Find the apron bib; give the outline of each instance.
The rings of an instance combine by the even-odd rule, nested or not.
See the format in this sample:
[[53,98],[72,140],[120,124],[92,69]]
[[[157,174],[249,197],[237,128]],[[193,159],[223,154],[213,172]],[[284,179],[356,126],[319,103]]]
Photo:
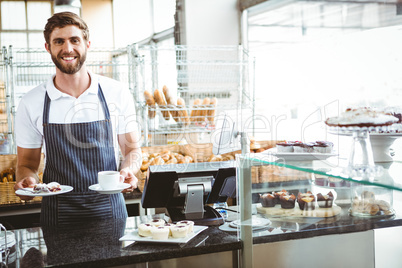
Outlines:
[[72,192],[53,196],[43,197],[41,212],[41,225],[53,226],[78,223],[93,220],[100,220],[116,218],[127,218],[127,212],[123,195],[119,194],[105,195],[89,190],[89,186],[98,183],[97,177],[98,171],[111,170],[117,170],[113,144],[112,127],[109,111],[100,84],[98,90],[98,96],[105,115],[105,120],[82,123],[60,124],[49,123],[50,98],[46,92],[43,116],[44,137],[46,145],[46,165],[43,176],[43,183],[55,181],[63,185],[69,185],[74,188]]

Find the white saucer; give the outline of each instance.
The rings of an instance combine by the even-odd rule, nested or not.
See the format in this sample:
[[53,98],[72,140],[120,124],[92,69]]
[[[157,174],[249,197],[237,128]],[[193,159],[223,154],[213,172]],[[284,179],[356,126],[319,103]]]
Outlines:
[[106,190],[102,189],[99,184],[96,184],[89,186],[90,191],[91,190],[96,191],[101,194],[114,194],[119,193],[125,189],[131,187],[131,184],[125,183],[120,183],[116,189]]
[[33,192],[33,188],[25,188],[23,189],[25,190],[19,189],[16,191],[15,192],[17,195],[35,197],[38,196],[50,196],[62,194],[67,193],[73,190],[73,187],[66,185],[60,185],[61,189],[61,191],[55,192],[49,192],[45,193],[41,192],[39,193],[35,193]]

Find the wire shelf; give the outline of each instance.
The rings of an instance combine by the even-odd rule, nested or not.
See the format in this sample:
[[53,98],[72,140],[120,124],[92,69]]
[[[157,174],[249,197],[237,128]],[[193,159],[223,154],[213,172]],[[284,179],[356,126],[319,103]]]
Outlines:
[[[143,46],[136,48],[135,53],[140,60],[140,75],[137,79],[139,88],[141,102],[145,104],[144,92],[148,91],[154,94],[155,89],[162,90],[166,85],[173,99],[170,104],[149,107],[144,104],[145,109],[143,121],[148,131],[149,137],[148,146],[166,144],[166,135],[185,133],[200,134],[200,138],[193,142],[211,142],[211,135],[215,129],[215,117],[222,112],[230,113],[236,122],[240,124],[242,115],[245,109],[252,110],[253,105],[249,74],[250,64],[246,51],[240,46],[176,46],[170,47]],[[175,103],[178,98],[182,98],[185,104],[180,106]],[[186,112],[189,116],[188,120],[183,120],[182,111]],[[210,106],[209,101],[214,98],[217,104]],[[155,119],[148,117],[155,113]],[[166,103],[168,101],[164,95]]]

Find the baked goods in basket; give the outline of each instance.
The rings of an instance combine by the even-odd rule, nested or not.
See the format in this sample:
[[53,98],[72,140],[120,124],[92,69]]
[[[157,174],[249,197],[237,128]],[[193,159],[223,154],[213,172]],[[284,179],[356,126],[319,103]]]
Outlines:
[[328,126],[345,127],[367,127],[386,126],[391,125],[397,122],[398,118],[392,115],[381,110],[378,110],[367,107],[363,107],[359,108],[349,108],[344,112],[339,115],[340,116],[328,118],[325,122]]

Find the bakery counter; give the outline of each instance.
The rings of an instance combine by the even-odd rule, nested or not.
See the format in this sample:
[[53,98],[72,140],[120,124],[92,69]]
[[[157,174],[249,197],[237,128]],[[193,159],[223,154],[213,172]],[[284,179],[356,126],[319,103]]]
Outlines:
[[[287,218],[283,217],[268,217],[270,223],[268,227],[261,230],[257,230],[253,232],[253,244],[259,244],[298,239],[309,238],[326,235],[339,234],[344,234],[354,232],[359,232],[376,229],[383,228],[402,226],[402,214],[396,212],[394,216],[376,218],[354,217],[350,215],[349,211],[350,205],[340,205],[341,211],[339,215],[332,217],[325,218],[321,217],[291,217]],[[264,215],[259,214],[262,218]]]
[[[25,229],[10,230],[16,246],[10,251],[9,261],[9,267],[122,267],[159,267],[162,260],[164,267],[172,267],[168,264],[177,265],[173,267],[196,267],[196,262],[204,265],[213,264],[218,267],[237,267],[237,253],[242,244],[235,235],[222,231],[217,227],[210,227],[199,233],[189,241],[181,244],[157,242],[149,242],[119,241],[122,236],[133,232],[140,223],[149,221],[156,218],[164,218],[163,213],[152,216],[142,216],[130,217],[126,220],[112,220],[100,222],[90,222],[84,225],[53,228],[40,227]],[[35,263],[42,263],[42,266],[34,266]]]
[[[236,233],[223,230],[224,225],[210,227],[201,232],[188,242],[182,244],[150,242],[118,241],[122,236],[132,233],[142,222],[148,222],[152,219],[161,218],[168,220],[164,214],[130,217],[126,221],[118,220],[98,222],[90,222],[84,225],[53,228],[40,227],[24,229],[10,230],[18,248],[11,249],[9,260],[10,267],[30,267],[35,262],[42,262],[42,267],[162,267],[197,267],[208,267],[209,265],[217,267],[239,267],[238,258],[243,245]],[[391,218],[367,219],[355,218],[348,215],[348,209],[344,207],[340,215],[331,219],[277,219],[271,218],[271,224],[265,228],[253,233],[254,261],[254,267],[266,267],[267,259],[273,266],[282,267],[290,267],[295,255],[303,262],[298,266],[305,267],[315,266],[322,262],[316,257],[327,258],[331,261],[332,267],[348,267],[351,263],[355,267],[374,267],[374,249],[380,247],[379,242],[384,235],[374,238],[375,231],[387,230],[391,231],[391,237],[397,235],[393,227],[402,227],[402,215],[397,213]],[[397,242],[392,249],[400,251]],[[386,258],[390,264],[390,249]],[[228,216],[236,218],[234,213]],[[382,259],[376,255],[376,261]],[[311,250],[317,253],[310,255]],[[303,266],[304,260],[308,266]]]

